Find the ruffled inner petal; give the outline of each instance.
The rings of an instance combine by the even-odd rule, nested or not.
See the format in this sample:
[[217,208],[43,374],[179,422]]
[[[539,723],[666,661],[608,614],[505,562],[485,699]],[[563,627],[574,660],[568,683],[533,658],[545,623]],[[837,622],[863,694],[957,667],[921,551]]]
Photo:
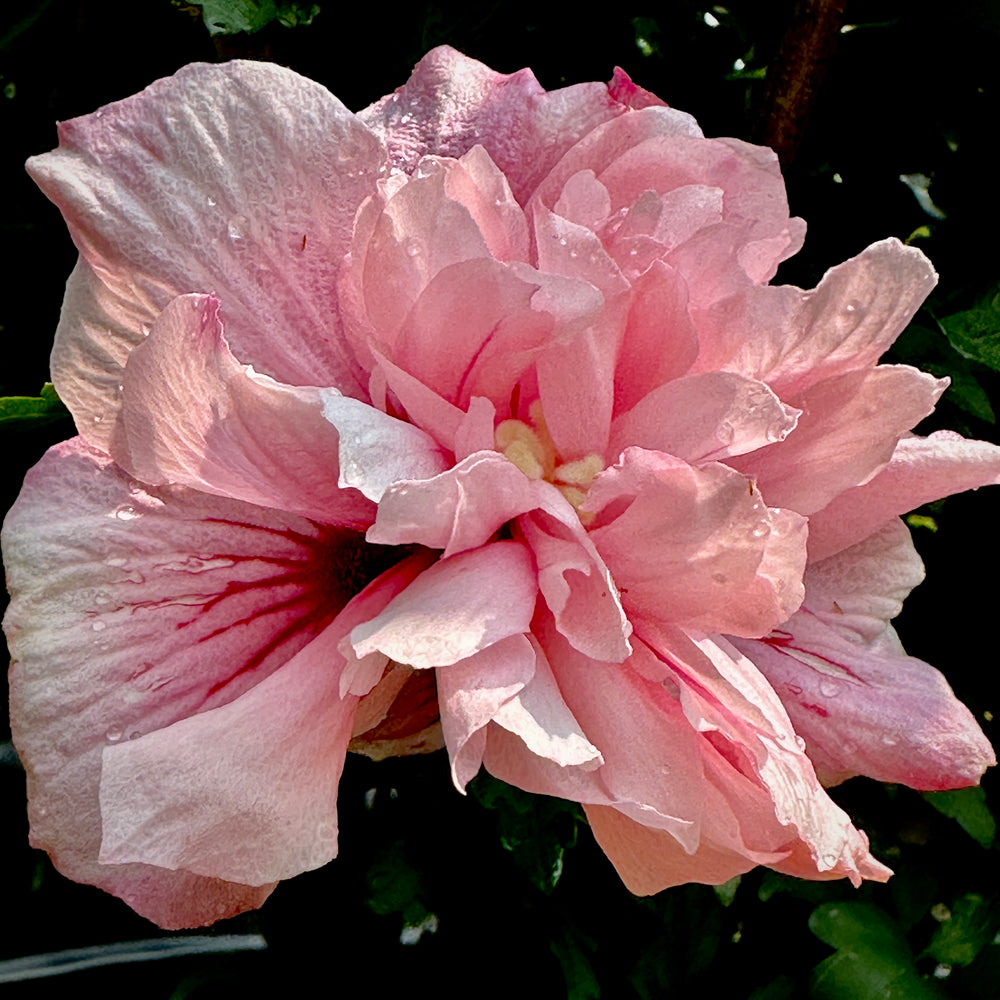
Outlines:
[[354,628],[349,635],[357,656],[362,657],[378,650],[396,661],[420,668],[441,667],[453,664],[506,637],[529,631],[538,586],[530,553],[521,543],[500,541],[440,561],[426,571],[373,619]]

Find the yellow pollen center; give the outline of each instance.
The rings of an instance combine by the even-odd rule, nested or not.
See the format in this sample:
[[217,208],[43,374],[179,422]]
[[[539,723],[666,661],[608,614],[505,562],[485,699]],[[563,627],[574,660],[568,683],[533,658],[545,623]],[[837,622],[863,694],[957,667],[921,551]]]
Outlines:
[[582,522],[587,525],[594,515],[579,510],[595,477],[604,467],[603,457],[595,453],[567,462],[559,462],[555,447],[544,420],[540,403],[537,399],[529,408],[530,422],[514,419],[503,420],[495,429],[495,443],[498,450],[532,480],[542,479],[553,483],[578,512]]

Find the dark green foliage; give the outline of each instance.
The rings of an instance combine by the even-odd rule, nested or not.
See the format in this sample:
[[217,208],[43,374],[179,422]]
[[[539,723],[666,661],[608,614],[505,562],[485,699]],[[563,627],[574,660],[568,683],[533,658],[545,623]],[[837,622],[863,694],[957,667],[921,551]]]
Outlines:
[[990,847],[994,841],[996,830],[995,820],[987,804],[985,791],[981,786],[950,791],[924,793],[924,798],[942,814],[956,820],[963,829],[984,848]]
[[1000,283],[995,283],[980,296],[971,308],[946,316],[939,321],[946,332],[951,343],[963,356],[979,362],[1000,372]]
[[880,908],[861,902],[825,903],[814,910],[809,919],[809,927],[818,938],[837,949],[836,953],[819,964],[814,970],[810,985],[810,996],[816,1000],[856,1000],[860,997],[889,1000],[934,1000],[941,996],[933,986],[918,974],[906,939],[894,921]]
[[565,852],[575,845],[579,826],[583,821],[582,810],[578,804],[550,797],[532,795],[498,780],[483,772],[470,784],[470,790],[480,803],[495,814],[500,842],[511,853],[516,864],[536,887],[546,893],[555,888],[563,873]]

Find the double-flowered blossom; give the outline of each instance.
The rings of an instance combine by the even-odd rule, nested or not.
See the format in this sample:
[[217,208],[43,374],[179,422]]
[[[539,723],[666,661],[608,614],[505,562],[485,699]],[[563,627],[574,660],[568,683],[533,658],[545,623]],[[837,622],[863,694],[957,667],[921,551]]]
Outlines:
[[52,449],[30,473],[4,528],[14,739],[28,774],[32,839],[70,877],[105,888],[163,926],[197,926],[260,904],[278,881],[328,862],[337,852],[337,786],[349,747],[376,757],[446,748],[459,790],[482,768],[520,788],[582,802],[596,837],[630,889],[643,894],[688,881],[720,883],[759,864],[805,878],[885,879],[889,873],[822,786],[859,774],[930,790],[974,784],[995,758],[972,716],[933,668],[905,654],[889,623],[923,570],[899,515],[933,498],[1000,480],[1000,449],[945,432],[914,437],[947,383],[908,366],[876,364],[933,286],[936,274],[920,252],[888,239],[831,269],[814,290],[769,285],[779,263],[800,248],[805,225],[790,216],[775,155],[735,139],[705,139],[695,123],[625,77],[546,93],[528,71],[503,76],[445,47],[424,57],[406,86],[355,115],[320,86],[273,64],[192,65],[131,98],[60,126],[60,148],[29,162],[33,177],[62,211],[81,256],[67,289],[52,360],[53,379],[80,435]]

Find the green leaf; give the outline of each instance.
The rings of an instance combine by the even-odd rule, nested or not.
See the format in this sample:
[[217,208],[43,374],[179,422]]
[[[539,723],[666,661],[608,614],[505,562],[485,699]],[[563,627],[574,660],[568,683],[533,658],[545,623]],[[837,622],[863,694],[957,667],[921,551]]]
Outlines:
[[420,874],[406,856],[404,842],[397,841],[376,859],[367,874],[368,892],[367,904],[374,913],[381,915],[399,913],[407,926],[418,926],[430,912],[422,900],[422,882]]
[[809,917],[809,929],[824,942],[837,948],[837,952],[817,965],[813,970],[809,995],[816,1000],[857,1000],[860,996],[885,1000],[939,1000],[941,994],[917,973],[906,939],[894,921],[878,907],[861,902],[840,902],[820,905]]
[[277,6],[274,0],[205,0],[201,4],[204,22],[211,35],[245,33],[253,33],[261,29],[277,17],[278,13]]
[[733,903],[736,893],[741,881],[741,876],[737,875],[723,884],[713,886],[715,894],[724,907],[728,907]]
[[496,813],[498,831],[503,847],[513,855],[514,862],[525,872],[536,887],[547,893],[552,891],[562,875],[565,852],[576,844],[579,825],[582,821],[579,805],[560,799],[527,793],[481,772],[469,787],[475,798],[486,808]]
[[996,832],[996,822],[986,802],[985,790],[978,786],[948,791],[923,793],[923,798],[944,815],[957,821],[962,828],[984,848],[989,848],[993,843]]
[[25,429],[39,427],[69,416],[69,412],[58,397],[51,383],[45,383],[38,397],[12,396],[0,397],[0,429]]
[[837,902],[820,905],[810,914],[809,929],[821,940],[838,949],[856,950],[866,948],[877,950],[882,955],[900,960],[909,960],[910,952],[905,937],[892,920],[883,910],[871,904],[856,902]]
[[285,27],[308,25],[320,11],[320,4],[293,2],[286,0],[204,0],[193,4],[202,8],[204,22],[211,35],[245,33],[254,33],[276,20]]
[[948,377],[952,382],[944,398],[974,416],[989,423],[995,423],[995,417],[988,395],[976,377],[977,366],[958,351],[942,327],[932,329],[918,322],[911,324],[893,346],[891,352],[893,360],[913,365],[938,377]]
[[795,1000],[798,988],[795,980],[786,975],[780,975],[775,979],[765,985],[757,988],[749,995],[748,1000]]
[[990,288],[970,309],[955,313],[939,320],[951,343],[963,356],[984,364],[995,370],[1000,370],[1000,281]]
[[582,945],[587,945],[589,951],[594,951],[594,941],[587,939],[581,940],[565,931],[558,939],[553,940],[550,947],[561,965],[567,988],[567,1000],[600,1000],[600,988],[589,959]]
[[996,900],[988,901],[978,894],[967,894],[956,901],[951,910],[950,917],[940,924],[927,950],[929,954],[939,962],[949,965],[970,965],[981,951],[993,938],[1000,926],[1000,908]]

